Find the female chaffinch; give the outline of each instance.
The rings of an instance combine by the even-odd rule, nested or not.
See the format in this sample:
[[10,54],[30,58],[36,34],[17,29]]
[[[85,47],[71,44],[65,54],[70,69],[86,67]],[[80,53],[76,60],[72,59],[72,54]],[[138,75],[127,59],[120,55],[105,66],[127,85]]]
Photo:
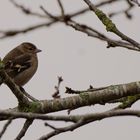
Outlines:
[[38,61],[37,54],[39,52],[41,52],[41,50],[37,48],[34,44],[28,42],[24,42],[12,50],[4,57],[3,62],[5,65],[5,70],[9,76],[13,79],[16,84],[21,87],[22,86],[26,84],[32,77],[35,73],[37,69],[38,65]]

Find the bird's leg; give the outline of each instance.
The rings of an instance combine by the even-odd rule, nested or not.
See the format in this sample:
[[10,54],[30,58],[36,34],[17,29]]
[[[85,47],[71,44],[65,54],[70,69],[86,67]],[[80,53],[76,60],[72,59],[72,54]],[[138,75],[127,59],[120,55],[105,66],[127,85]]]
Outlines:
[[24,93],[24,95],[30,99],[30,100],[35,101],[39,101],[39,100],[35,98],[26,92],[24,88],[20,86],[20,90]]

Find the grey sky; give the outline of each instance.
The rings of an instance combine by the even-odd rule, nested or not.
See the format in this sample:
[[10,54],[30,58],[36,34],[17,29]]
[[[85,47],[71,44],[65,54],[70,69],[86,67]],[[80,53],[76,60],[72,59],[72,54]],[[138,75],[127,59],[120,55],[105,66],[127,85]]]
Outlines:
[[[140,56],[138,52],[128,50],[119,48],[112,49],[106,49],[106,43],[100,41],[96,39],[89,37],[88,36],[62,24],[58,24],[48,28],[44,28],[25,34],[21,34],[15,37],[8,38],[0,41],[0,57],[4,57],[7,52],[22,42],[27,41],[31,42],[37,45],[43,51],[39,55],[39,67],[37,73],[29,83],[25,87],[26,90],[35,97],[39,99],[51,99],[51,95],[54,91],[54,87],[57,83],[57,76],[62,76],[64,80],[61,86],[62,96],[65,97],[64,91],[64,87],[68,86],[75,89],[87,89],[91,85],[97,87],[115,84],[132,82],[133,81],[140,81]],[[107,119],[89,124],[74,131],[65,133],[52,138],[51,140],[65,140],[78,139],[83,140],[87,139],[90,140],[94,139],[99,140],[105,139],[110,140],[120,140],[124,139],[131,140],[139,140],[139,134],[140,122],[139,118],[131,117],[119,117],[115,118]],[[8,0],[1,0],[0,9],[0,30],[20,28],[42,22],[37,18],[26,16],[19,10],[14,7]],[[139,7],[132,11],[134,18],[132,21],[127,20],[124,15],[116,16],[113,20],[121,31],[139,42],[140,42],[139,35],[140,30],[139,26],[140,20]],[[3,84],[0,89],[0,109],[16,107],[17,102],[14,96],[8,88]],[[27,1],[23,1],[24,5],[28,7],[32,7],[34,10],[42,12],[38,7],[43,4],[46,8],[55,13],[59,11],[55,0],[43,0],[37,1],[29,0]],[[44,124],[39,121],[32,125],[25,137],[22,140],[26,140],[28,139],[33,140],[44,134],[48,133],[51,130],[48,128],[44,128]],[[94,14],[90,13],[82,17],[80,17],[76,20],[83,23],[87,23],[92,26],[109,35],[113,38],[117,36],[110,33],[106,33],[104,27],[100,21],[96,18]],[[22,126],[20,121],[24,120],[18,120],[13,122],[12,126],[8,130],[6,134],[3,138],[3,140],[9,140],[14,139]],[[72,11],[80,8],[86,6],[82,0],[66,0],[65,5],[67,11]],[[97,105],[73,111],[72,114],[99,111],[113,107],[108,104],[106,107]],[[124,6],[122,1],[122,4],[113,6],[112,8],[117,10]],[[133,108],[138,109],[140,104],[138,102],[132,106]],[[111,7],[104,7],[104,12],[111,11]],[[0,131],[1,129],[3,123],[0,123]],[[64,124],[58,123],[57,127]],[[67,113],[65,110],[63,113]]]

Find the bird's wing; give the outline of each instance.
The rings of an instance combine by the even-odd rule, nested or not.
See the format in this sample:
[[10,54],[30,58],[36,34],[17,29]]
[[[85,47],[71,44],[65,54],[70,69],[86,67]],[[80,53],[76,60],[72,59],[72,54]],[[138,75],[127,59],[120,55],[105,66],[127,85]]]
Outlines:
[[17,75],[30,67],[31,67],[31,56],[28,54],[25,54],[21,55],[17,57],[13,58],[15,59],[10,60],[5,63],[5,69],[8,74],[12,77],[15,77]]

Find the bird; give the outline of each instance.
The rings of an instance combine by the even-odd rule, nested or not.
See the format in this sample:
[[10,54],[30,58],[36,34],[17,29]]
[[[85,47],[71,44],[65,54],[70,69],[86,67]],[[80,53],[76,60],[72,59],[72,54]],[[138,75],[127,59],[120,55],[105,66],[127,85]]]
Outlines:
[[5,72],[7,73],[9,77],[13,79],[14,83],[18,85],[20,87],[24,86],[33,76],[36,72],[38,67],[38,60],[37,53],[41,52],[41,50],[39,49],[33,44],[29,42],[24,42],[22,43],[13,49],[4,57],[2,61],[3,61],[4,67]]

